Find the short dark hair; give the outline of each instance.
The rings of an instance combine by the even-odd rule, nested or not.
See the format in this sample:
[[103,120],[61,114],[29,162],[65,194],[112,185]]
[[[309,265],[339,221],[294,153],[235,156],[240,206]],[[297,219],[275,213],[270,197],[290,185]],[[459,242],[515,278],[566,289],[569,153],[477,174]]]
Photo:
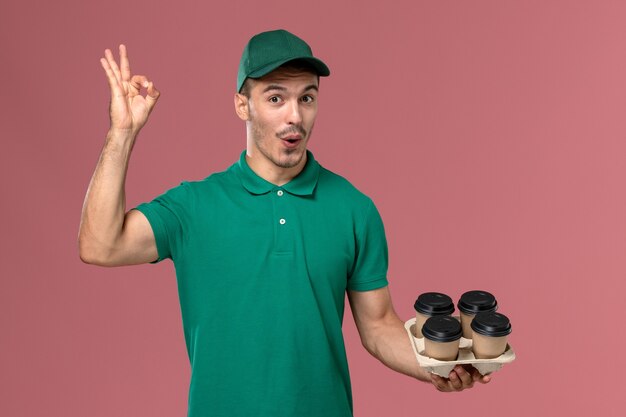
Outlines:
[[[319,75],[314,67],[309,63],[303,60],[292,60],[282,65],[275,70],[284,69],[291,71],[298,72],[308,72],[317,75],[318,81],[319,83]],[[254,79],[250,78],[246,78],[241,88],[240,93],[241,94],[250,99],[250,93],[253,86]]]

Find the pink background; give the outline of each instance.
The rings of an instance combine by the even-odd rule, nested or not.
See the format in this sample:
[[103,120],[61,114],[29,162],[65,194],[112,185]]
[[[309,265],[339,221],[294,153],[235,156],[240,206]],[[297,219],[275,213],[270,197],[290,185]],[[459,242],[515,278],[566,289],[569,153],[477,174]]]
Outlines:
[[98,60],[104,49],[127,43],[133,72],[149,74],[163,95],[135,148],[127,182],[128,208],[188,179],[200,179],[233,163],[244,146],[244,127],[234,114],[232,103],[238,60],[246,40],[256,32],[282,27],[304,37],[334,73],[321,83],[320,110],[310,149],[326,167],[339,172],[374,199],[385,221],[390,251],[390,286],[398,314],[410,319],[415,296],[424,291],[443,291],[455,298],[470,288],[492,290],[514,326],[511,342],[519,358],[496,374],[491,384],[458,394],[444,394],[385,368],[362,349],[351,316],[347,315],[344,326],[353,382],[356,416],[473,415],[495,416],[562,415],[622,416],[624,401],[623,308],[626,268],[626,141],[626,3],[617,1],[401,1],[377,3],[326,1],[305,2],[267,1],[207,2],[184,0],[162,5],[152,1],[2,1],[0,12],[1,253],[0,274],[0,416],[184,416],[189,375],[172,263],[108,269],[81,264],[76,241],[82,201],[108,127],[108,88]]

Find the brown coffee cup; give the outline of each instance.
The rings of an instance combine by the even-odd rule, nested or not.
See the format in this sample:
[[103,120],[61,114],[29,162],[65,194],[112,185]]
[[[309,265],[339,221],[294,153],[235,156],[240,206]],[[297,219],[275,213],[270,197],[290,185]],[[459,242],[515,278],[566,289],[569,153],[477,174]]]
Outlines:
[[463,338],[472,339],[472,334],[471,323],[476,314],[486,312],[492,312],[497,310],[497,302],[494,296],[487,291],[474,290],[463,293],[457,305],[460,313],[460,318],[463,330]]
[[508,336],[512,330],[510,322],[508,318],[502,314],[493,312],[487,313],[480,313],[475,316],[471,324],[473,332],[473,339],[472,350],[476,359],[490,359],[497,358],[505,352],[507,345]]
[[461,324],[457,319],[450,316],[435,316],[427,319],[422,328],[422,332],[424,337],[425,355],[431,358],[444,361],[450,361],[455,360],[458,356],[460,341],[462,334]]
[[428,318],[436,316],[443,316],[452,314],[455,309],[452,299],[446,294],[435,292],[428,292],[420,295],[417,299],[414,305],[416,312],[415,337],[422,338],[423,336],[421,331],[422,327]]

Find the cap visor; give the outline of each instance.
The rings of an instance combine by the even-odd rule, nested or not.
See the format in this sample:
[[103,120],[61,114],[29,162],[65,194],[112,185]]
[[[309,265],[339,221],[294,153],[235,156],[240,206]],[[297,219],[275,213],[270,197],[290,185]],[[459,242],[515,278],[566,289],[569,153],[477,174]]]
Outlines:
[[304,61],[310,64],[319,76],[329,76],[330,72],[329,68],[319,59],[308,56],[304,57],[290,57],[289,59],[276,61],[249,73],[248,76],[250,78],[259,78],[264,76],[268,74],[279,67],[288,62],[295,61]]

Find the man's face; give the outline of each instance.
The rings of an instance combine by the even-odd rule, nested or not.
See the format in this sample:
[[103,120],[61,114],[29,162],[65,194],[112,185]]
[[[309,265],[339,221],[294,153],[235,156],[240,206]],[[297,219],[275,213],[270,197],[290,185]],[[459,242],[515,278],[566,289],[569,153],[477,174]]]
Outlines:
[[253,80],[247,103],[248,116],[247,121],[249,154],[257,164],[262,164],[271,169],[280,168],[286,169],[300,166],[304,164],[307,144],[313,128],[317,112],[318,78],[316,74],[289,69],[280,68],[259,79]]

